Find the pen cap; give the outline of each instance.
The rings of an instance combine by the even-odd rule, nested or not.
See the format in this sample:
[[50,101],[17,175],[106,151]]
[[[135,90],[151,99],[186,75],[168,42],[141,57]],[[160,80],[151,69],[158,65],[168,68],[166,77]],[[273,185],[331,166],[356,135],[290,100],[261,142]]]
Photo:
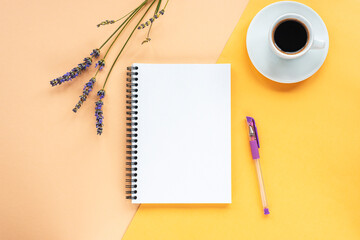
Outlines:
[[256,128],[255,120],[251,117],[247,116],[246,118],[248,125],[252,126],[255,132],[255,135],[257,146],[259,149],[260,147],[258,135],[257,126]]

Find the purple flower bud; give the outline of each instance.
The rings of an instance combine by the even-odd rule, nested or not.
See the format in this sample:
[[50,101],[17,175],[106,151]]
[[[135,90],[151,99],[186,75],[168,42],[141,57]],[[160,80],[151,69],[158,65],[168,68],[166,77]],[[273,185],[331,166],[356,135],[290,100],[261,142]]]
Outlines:
[[74,68],[69,72],[68,72],[62,76],[51,81],[50,82],[51,86],[54,86],[62,84],[64,82],[70,81],[71,80],[75,78],[79,75],[80,75],[82,71],[83,71],[92,64],[92,59],[89,57],[85,58],[84,57],[84,62],[79,64],[78,65],[78,66]]
[[85,58],[84,59],[83,65],[84,64],[87,66],[85,67],[89,67],[92,63],[92,59],[89,57]]
[[78,103],[73,110],[76,113],[78,109],[80,109],[81,106],[83,102],[85,102],[88,96],[92,90],[93,88],[93,86],[96,81],[95,77],[93,77],[85,84],[83,89],[83,93],[80,97],[80,99]]
[[98,66],[99,66],[99,70],[102,70],[104,68],[105,64],[105,60],[103,59],[100,60],[96,63],[95,68]]
[[[103,113],[102,109],[101,109],[103,105],[103,101],[102,100],[98,100],[95,104],[95,112],[96,122],[97,134],[100,135],[102,134],[103,128]],[[98,93],[99,96],[105,96],[103,95],[99,95],[99,92],[101,91],[105,93],[105,92],[102,88]]]
[[98,49],[93,49],[92,53],[90,55],[94,57],[94,58],[98,58],[100,55],[100,50]]
[[105,90],[102,89],[97,92],[97,96],[101,97],[99,98],[101,99],[105,97]]

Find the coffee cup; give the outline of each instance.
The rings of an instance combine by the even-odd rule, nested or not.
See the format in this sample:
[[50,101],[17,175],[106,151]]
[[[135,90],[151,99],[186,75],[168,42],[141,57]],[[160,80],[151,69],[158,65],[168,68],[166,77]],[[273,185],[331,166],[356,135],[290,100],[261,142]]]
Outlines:
[[306,18],[298,14],[294,13],[287,13],[277,18],[271,26],[269,33],[269,43],[270,47],[275,54],[281,58],[286,59],[294,59],[298,58],[302,56],[310,50],[321,49],[325,47],[325,41],[316,38],[310,23]]

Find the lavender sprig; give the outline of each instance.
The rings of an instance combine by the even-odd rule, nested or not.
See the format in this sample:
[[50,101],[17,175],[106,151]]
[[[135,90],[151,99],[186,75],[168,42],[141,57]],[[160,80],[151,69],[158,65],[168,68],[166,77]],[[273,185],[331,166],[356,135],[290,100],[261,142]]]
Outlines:
[[141,44],[147,43],[151,41],[150,34],[151,29],[154,22],[160,15],[164,15],[165,10],[169,0],[167,0],[167,1],[164,7],[161,11],[159,11],[162,1],[163,0],[159,0],[153,16],[149,20],[144,23],[139,25],[139,26],[136,28],[140,30],[145,28],[145,27],[149,26],[148,32],[146,37],[144,41]]
[[117,21],[113,20],[107,20],[103,21],[101,23],[97,24],[97,27],[99,27],[103,25],[113,24]]
[[100,99],[103,99],[105,96],[105,91],[106,90],[102,89],[97,92],[97,97],[98,95]]
[[78,65],[78,66],[73,68],[70,72],[68,72],[62,76],[57,78],[50,81],[51,86],[61,85],[63,83],[71,80],[77,77],[81,72],[86,70],[92,63],[92,59],[89,57],[85,58],[84,58],[83,62],[79,64]]
[[90,55],[95,58],[98,58],[100,55],[100,49],[93,49],[92,53]]
[[75,78],[79,75],[81,74],[81,72],[86,70],[92,63],[92,57],[96,57],[95,58],[99,57],[100,53],[100,50],[98,49],[94,49],[90,55],[92,56],[84,58],[83,62],[79,64],[78,65],[78,66],[73,68],[70,72],[68,72],[62,76],[57,78],[50,81],[51,86],[55,86],[60,85],[65,82],[67,82]]
[[165,9],[163,9],[160,11],[158,12],[160,13],[154,14],[154,16],[149,19],[149,20],[144,23],[140,24],[137,29],[140,30],[146,28],[148,26],[149,26],[157,19],[162,15],[164,15]]
[[105,59],[103,59],[99,60],[96,64],[95,67],[96,69],[99,65],[99,70],[102,70],[105,66]]
[[105,97],[105,90],[102,89],[98,91],[97,95],[98,95],[100,99],[95,103],[95,113],[96,121],[97,135],[101,135],[103,130],[103,120],[104,118],[102,109],[103,103],[102,99]]
[[83,89],[83,93],[80,97],[80,99],[73,109],[72,111],[75,113],[79,110],[82,105],[86,100],[89,94],[92,90],[95,82],[96,82],[96,79],[97,78],[93,77],[85,84]]
[[[105,86],[113,69],[115,64],[134,33],[138,28],[141,29],[140,25],[149,11],[156,2],[157,4],[153,17],[144,23],[144,27],[149,25],[147,37],[145,43],[151,40],[149,36],[152,24],[159,16],[164,14],[166,6],[169,0],[167,0],[164,8],[160,11],[159,10],[162,4],[162,0],[144,0],[140,5],[118,20],[107,20],[103,21],[96,26],[99,26],[113,24],[122,19],[124,19],[120,25],[116,29],[99,48],[93,49],[89,57],[85,58],[84,61],[79,64],[70,71],[66,73],[62,76],[49,82],[53,86],[59,85],[75,78],[88,68],[92,64],[93,60],[100,57],[100,51],[112,38],[112,42],[101,59],[96,61],[95,68],[98,68],[94,77],[92,78],[84,85],[83,92],[78,102],[73,109],[75,113],[79,110],[90,94],[94,87],[96,80],[97,73],[105,67],[105,59],[110,50],[118,38],[120,36],[127,26],[142,9],[148,3],[150,3],[148,7],[140,19],[134,27],[115,59],[112,63],[105,79],[102,89],[97,92],[98,100],[95,104],[95,113],[97,134],[101,135],[103,131],[103,121],[104,117],[103,112],[103,99],[105,96]],[[112,37],[116,34],[116,37]]]

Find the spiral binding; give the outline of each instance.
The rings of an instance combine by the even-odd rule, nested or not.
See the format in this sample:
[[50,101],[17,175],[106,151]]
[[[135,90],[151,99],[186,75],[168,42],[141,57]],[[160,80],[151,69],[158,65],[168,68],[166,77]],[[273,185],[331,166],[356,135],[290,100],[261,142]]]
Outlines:
[[137,73],[138,67],[136,66],[127,67],[127,74],[126,93],[127,91],[126,100],[126,127],[127,125],[126,132],[126,144],[126,176],[127,178],[125,187],[129,190],[126,190],[126,199],[137,199],[137,183],[136,185],[137,179],[137,151],[138,133],[137,135],[138,127],[137,129],[138,123],[138,113],[137,109],[138,97],[138,77],[137,79],[138,71]]

